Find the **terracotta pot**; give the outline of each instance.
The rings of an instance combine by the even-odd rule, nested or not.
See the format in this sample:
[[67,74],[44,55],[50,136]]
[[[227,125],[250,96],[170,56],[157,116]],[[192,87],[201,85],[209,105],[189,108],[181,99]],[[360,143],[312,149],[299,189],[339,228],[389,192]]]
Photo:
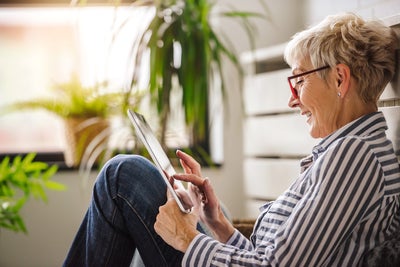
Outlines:
[[107,144],[109,134],[106,132],[110,129],[109,121],[106,119],[98,117],[91,118],[69,118],[65,119],[66,148],[64,152],[65,161],[68,167],[77,167],[81,162],[84,155],[86,156],[91,154],[97,149]]

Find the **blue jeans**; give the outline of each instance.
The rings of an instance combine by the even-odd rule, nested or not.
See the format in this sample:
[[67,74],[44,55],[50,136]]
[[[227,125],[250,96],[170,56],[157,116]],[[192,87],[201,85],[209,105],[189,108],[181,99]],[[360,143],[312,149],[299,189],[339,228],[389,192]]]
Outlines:
[[165,243],[155,232],[153,226],[158,212],[158,208],[166,202],[166,184],[153,164],[143,157],[129,155],[119,155],[110,160],[103,168],[97,178],[93,191],[92,201],[83,221],[74,240],[63,266],[71,266],[75,267],[84,266],[129,266],[136,248],[138,250],[146,266],[180,266],[183,254]]

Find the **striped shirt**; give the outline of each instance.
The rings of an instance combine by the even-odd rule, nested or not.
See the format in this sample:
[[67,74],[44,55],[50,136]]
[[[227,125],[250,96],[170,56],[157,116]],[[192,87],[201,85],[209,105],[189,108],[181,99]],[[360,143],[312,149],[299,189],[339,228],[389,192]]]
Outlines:
[[385,132],[387,125],[382,112],[376,112],[353,121],[325,138],[313,149],[312,154],[301,162],[301,171],[299,176],[291,186],[277,199],[264,205],[258,218],[251,239],[247,239],[236,230],[226,244],[221,243],[204,234],[198,234],[191,243],[183,258],[182,266],[331,266],[358,266],[366,253],[386,240],[399,227],[400,221],[399,203],[400,185],[400,167],[391,142],[387,138]]

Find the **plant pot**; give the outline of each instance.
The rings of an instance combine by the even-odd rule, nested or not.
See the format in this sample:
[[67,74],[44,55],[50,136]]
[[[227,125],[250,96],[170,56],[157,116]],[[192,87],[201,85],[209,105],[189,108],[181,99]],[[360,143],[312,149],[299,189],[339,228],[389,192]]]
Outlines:
[[108,141],[110,125],[108,120],[100,117],[84,118],[66,118],[65,121],[66,146],[64,154],[66,165],[70,167],[78,167],[82,161],[83,157],[96,157],[96,161],[101,154],[100,152],[104,151]]

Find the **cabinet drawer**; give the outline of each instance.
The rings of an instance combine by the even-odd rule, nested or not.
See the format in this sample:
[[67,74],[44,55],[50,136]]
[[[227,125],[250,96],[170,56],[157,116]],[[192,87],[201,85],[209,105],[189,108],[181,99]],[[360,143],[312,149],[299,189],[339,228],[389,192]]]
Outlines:
[[287,156],[291,157],[296,156],[301,157],[310,153],[314,145],[318,143],[319,139],[312,138],[309,134],[308,124],[306,122],[306,118],[307,117],[292,113],[294,114],[283,114],[270,116],[254,117],[247,118],[244,123],[244,152],[246,156],[261,157],[265,156],[270,157],[279,156],[277,157]]
[[298,176],[300,168],[299,165],[299,160],[295,159],[246,159],[244,163],[244,189],[246,197],[252,199],[273,200],[283,193]]
[[245,83],[243,95],[246,114],[250,115],[283,112],[290,110],[288,106],[288,100],[290,96],[290,89],[286,78],[291,75],[291,69],[283,69],[281,70],[273,71],[249,76],[245,79]]
[[260,212],[259,209],[264,203],[265,205],[265,201],[255,200],[247,200],[245,204],[245,218],[251,219],[255,219],[259,216]]

